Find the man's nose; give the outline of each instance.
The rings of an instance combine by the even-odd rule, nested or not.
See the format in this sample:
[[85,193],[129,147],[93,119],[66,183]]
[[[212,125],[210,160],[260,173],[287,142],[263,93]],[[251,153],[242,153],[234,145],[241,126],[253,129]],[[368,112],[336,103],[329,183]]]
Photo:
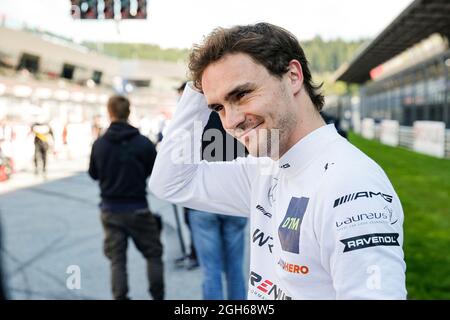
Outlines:
[[240,124],[244,122],[245,120],[245,113],[238,110],[238,108],[232,107],[228,108],[227,108],[224,119],[223,123],[224,129],[229,130],[235,130],[238,126]]

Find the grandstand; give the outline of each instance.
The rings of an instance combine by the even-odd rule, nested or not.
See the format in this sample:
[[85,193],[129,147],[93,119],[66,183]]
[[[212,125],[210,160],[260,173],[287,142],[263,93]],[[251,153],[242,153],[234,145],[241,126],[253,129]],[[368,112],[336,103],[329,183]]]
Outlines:
[[[109,96],[115,93],[125,94],[130,98],[133,109],[131,122],[147,135],[155,135],[163,119],[169,118],[175,107],[177,96],[175,88],[186,78],[186,64],[161,61],[124,60],[102,54],[77,44],[70,40],[47,33],[13,29],[0,26],[0,39],[2,39],[0,49],[0,149],[14,160],[17,170],[25,170],[30,167],[33,148],[32,139],[30,139],[30,125],[35,122],[48,122],[55,133],[55,140],[53,151],[56,157],[63,157],[63,153],[67,146],[71,147],[70,153],[85,157],[90,152],[90,145],[95,137],[90,130],[99,121],[104,129],[108,124],[106,102]],[[68,141],[66,147],[64,139]]]
[[[104,102],[103,95],[115,92],[122,92],[136,98],[136,102],[142,105],[155,100],[172,101],[175,94],[172,88],[182,82],[187,74],[185,64],[158,61],[122,60],[96,52],[63,38],[43,33],[39,34],[26,31],[0,27],[0,36],[2,43],[0,50],[0,89],[0,95],[14,96],[14,86],[21,85],[29,86],[32,90],[28,96],[36,96],[36,88],[45,86],[51,94],[37,94],[38,100],[58,100],[56,92],[63,87],[69,92],[67,101],[88,103]],[[86,96],[90,94],[90,99],[72,99],[74,92],[81,92]]]
[[[371,127],[377,137],[381,134],[380,128],[382,120],[390,120],[398,125],[397,134],[401,137],[399,144],[416,149],[414,145],[417,134],[411,127],[423,125],[425,120],[439,134],[440,151],[433,155],[450,156],[450,132],[444,128],[450,128],[450,50],[449,46],[450,32],[450,2],[443,0],[415,0],[372,40],[359,50],[350,62],[343,65],[335,72],[334,80],[360,85],[359,97],[342,96],[328,104],[328,111],[335,114],[353,127],[356,131],[363,130],[363,127]],[[368,120],[363,124],[362,119],[369,119],[374,123],[370,125]]]

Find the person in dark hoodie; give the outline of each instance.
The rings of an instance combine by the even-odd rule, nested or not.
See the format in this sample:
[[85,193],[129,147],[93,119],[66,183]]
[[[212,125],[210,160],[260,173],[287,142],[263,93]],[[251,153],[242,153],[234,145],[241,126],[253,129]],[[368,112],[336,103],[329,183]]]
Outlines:
[[128,284],[126,266],[126,256],[128,237],[132,238],[137,248],[147,260],[147,271],[149,283],[149,290],[154,300],[164,300],[164,283],[162,253],[163,249],[160,240],[160,232],[155,217],[149,209],[146,194],[146,181],[152,171],[156,154],[155,146],[149,139],[140,134],[138,130],[127,122],[130,112],[130,102],[126,97],[115,95],[108,100],[107,107],[111,123],[107,131],[93,143],[89,167],[89,175],[95,180],[99,181],[101,193],[101,219],[105,234],[104,245],[104,253],[111,263],[111,273],[112,291],[114,299],[128,299]]

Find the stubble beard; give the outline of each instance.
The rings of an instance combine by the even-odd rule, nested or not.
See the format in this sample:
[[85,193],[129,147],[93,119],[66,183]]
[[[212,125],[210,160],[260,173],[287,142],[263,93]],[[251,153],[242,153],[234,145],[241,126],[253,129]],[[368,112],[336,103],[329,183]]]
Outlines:
[[288,142],[291,135],[297,124],[295,117],[289,113],[285,113],[275,121],[274,127],[270,129],[259,129],[249,136],[248,150],[252,156],[261,157],[269,157],[276,160],[288,150]]
[[297,124],[296,118],[293,114],[286,112],[279,118],[277,122],[277,126],[279,129],[279,134],[278,141],[274,141],[270,146],[271,156],[272,159],[277,160],[285,153],[286,153],[289,147],[289,140],[293,131],[296,128]]

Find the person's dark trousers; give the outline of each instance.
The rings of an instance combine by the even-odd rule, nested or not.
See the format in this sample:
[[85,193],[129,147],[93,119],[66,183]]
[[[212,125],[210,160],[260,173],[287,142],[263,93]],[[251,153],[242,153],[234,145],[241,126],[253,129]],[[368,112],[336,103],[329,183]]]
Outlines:
[[184,218],[185,222],[188,227],[191,237],[190,241],[191,245],[190,248],[190,252],[189,257],[192,259],[197,260],[197,255],[193,239],[191,226],[189,216],[189,209],[187,208],[183,208],[184,210]]
[[114,212],[102,211],[101,216],[102,224],[105,232],[104,247],[104,252],[111,264],[111,278],[113,298],[119,300],[128,299],[128,281],[126,263],[126,256],[128,241],[128,237],[131,237],[137,248],[147,260],[147,271],[149,283],[149,290],[154,300],[163,300],[165,292],[164,279],[164,268],[162,258],[163,249],[160,240],[160,230],[158,227],[156,219],[150,211],[147,209],[134,212]]
[[38,142],[36,143],[35,144],[35,149],[34,158],[35,170],[37,173],[38,169],[38,160],[39,158],[42,164],[42,170],[44,174],[46,171],[46,165],[48,145],[44,142]]

